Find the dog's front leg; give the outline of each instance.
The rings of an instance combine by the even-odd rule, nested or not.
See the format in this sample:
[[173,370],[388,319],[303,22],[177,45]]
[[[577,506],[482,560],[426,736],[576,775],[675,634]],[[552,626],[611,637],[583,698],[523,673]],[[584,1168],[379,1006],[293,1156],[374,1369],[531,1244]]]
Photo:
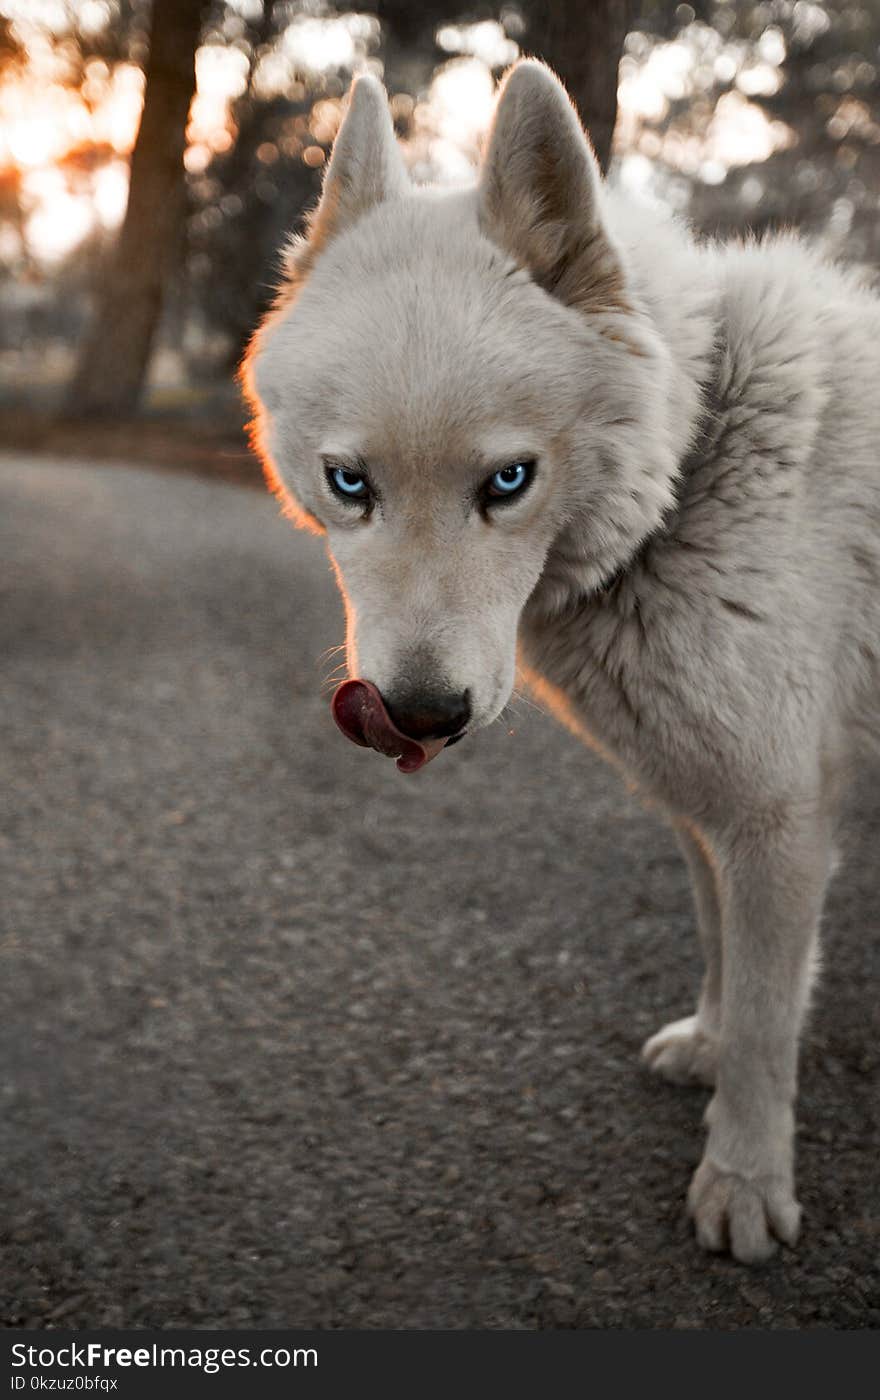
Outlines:
[[819,920],[830,865],[831,825],[820,811],[800,811],[728,832],[717,844],[723,947],[720,1038],[716,1090],[707,1111],[708,1137],[704,1156],[691,1185],[688,1202],[700,1243],[709,1250],[729,1249],[742,1262],[759,1262],[774,1252],[774,1238],[793,1245],[799,1232],[800,1208],[794,1196],[793,1150],[798,1038],[806,1008]]
[[722,955],[720,900],[716,864],[705,841],[695,827],[679,823],[677,830],[680,845],[690,872],[699,936],[705,964],[705,972],[695,1014],[667,1024],[647,1040],[642,1049],[642,1059],[651,1070],[674,1083],[711,1085],[715,1083],[721,1010]]

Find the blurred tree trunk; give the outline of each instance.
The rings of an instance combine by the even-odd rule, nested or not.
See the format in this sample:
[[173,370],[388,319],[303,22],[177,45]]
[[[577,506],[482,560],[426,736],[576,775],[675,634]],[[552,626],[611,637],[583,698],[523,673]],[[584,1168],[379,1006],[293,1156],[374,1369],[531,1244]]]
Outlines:
[[381,57],[383,61],[384,81],[390,95],[401,90],[415,96],[429,83],[432,72],[441,57],[435,45],[435,31],[443,22],[451,22],[458,12],[455,0],[424,0],[419,5],[410,0],[364,0],[363,9],[374,11],[382,25]]
[[68,410],[74,415],[123,415],[136,409],[146,375],[151,348],[162,309],[163,292],[181,250],[185,203],[185,176],[183,160],[188,113],[195,89],[195,59],[207,0],[153,0],[143,113],[131,162],[130,189],[125,217],[99,293],[94,322],[84,341],[68,399]]
[[625,39],[636,10],[635,0],[527,0],[523,10],[529,28],[520,43],[523,49],[546,61],[564,82],[589,133],[603,172],[608,169],[617,111],[618,69]]

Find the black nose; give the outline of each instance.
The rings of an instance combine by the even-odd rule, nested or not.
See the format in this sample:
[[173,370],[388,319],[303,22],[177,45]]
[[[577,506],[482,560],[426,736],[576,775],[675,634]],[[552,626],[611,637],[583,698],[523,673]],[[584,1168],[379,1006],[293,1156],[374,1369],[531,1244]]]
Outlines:
[[393,722],[402,733],[417,740],[445,738],[459,734],[468,724],[471,714],[469,690],[462,694],[446,693],[420,693],[403,696],[384,697],[387,709]]

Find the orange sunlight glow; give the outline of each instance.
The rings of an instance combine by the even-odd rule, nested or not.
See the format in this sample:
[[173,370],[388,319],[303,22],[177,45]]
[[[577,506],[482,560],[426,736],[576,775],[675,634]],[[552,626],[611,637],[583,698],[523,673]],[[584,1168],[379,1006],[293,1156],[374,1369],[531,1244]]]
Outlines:
[[120,222],[124,212],[128,178],[127,158],[134,144],[143,100],[144,75],[135,64],[119,64],[112,73],[100,59],[87,64],[84,85],[78,90],[56,81],[40,81],[39,71],[16,74],[0,85],[0,176],[15,172],[20,178],[22,233],[27,252],[38,261],[50,263],[62,260],[97,227],[112,228]]
[[253,364],[262,331],[258,330],[251,339],[238,371],[238,383],[252,416],[244,427],[252,450],[260,462],[267,487],[279,503],[283,515],[297,527],[315,535],[325,535],[325,529],[314,516],[302,507],[288,489],[276,467],[272,454],[269,437],[271,423],[269,415],[258,395],[254,378]]
[[[81,88],[72,87],[63,49],[54,50],[47,35],[62,36],[70,31],[71,10],[60,0],[5,0],[3,10],[20,30],[29,56],[25,68],[8,71],[0,85],[0,176],[15,175],[21,179],[23,251],[40,263],[59,262],[96,228],[114,228],[124,215],[128,173],[126,160],[135,142],[143,103],[144,77],[137,65],[119,64],[111,71],[100,58],[89,61]],[[287,25],[256,71],[256,87],[260,93],[305,91],[300,77],[364,63],[378,38],[378,22],[374,16],[351,13],[325,18],[298,15]],[[245,91],[249,76],[249,57],[233,44],[209,42],[200,47],[196,60],[197,91],[189,114],[185,163],[192,173],[204,171],[214,154],[231,148],[236,135],[230,106]],[[79,26],[97,32],[113,17],[105,0],[79,0],[75,8]],[[332,138],[340,117],[340,104],[323,98],[319,115],[321,132]],[[311,144],[300,153],[308,165],[323,161],[322,149]],[[7,226],[3,249],[22,245],[22,236]]]
[[128,155],[134,143],[143,99],[143,74],[136,65],[121,64],[110,74],[103,62],[94,60],[86,68],[86,81],[81,92],[55,81],[47,84],[34,75],[26,73],[0,85],[0,169],[31,169],[59,162],[76,151],[92,146],[108,146],[119,155]]
[[[7,69],[0,87],[0,179],[8,175],[20,180],[22,224],[0,227],[3,249],[16,245],[33,260],[52,263],[65,257],[92,231],[116,227],[124,213],[128,175],[126,159],[135,142],[143,101],[144,77],[137,65],[89,60],[81,87],[74,87],[69,56],[48,37],[69,34],[74,11],[81,27],[98,30],[113,19],[105,0],[4,0],[3,10],[25,37],[28,64]],[[722,182],[729,168],[762,160],[793,142],[794,134],[782,121],[771,121],[751,98],[778,90],[786,48],[781,32],[770,25],[755,46],[726,40],[709,26],[694,21],[671,42],[657,42],[638,32],[630,34],[620,73],[616,151],[624,184],[650,190],[661,165],[712,185]],[[232,105],[252,80],[258,97],[287,94],[305,98],[308,80],[324,72],[380,66],[372,56],[380,34],[376,16],[352,12],[323,17],[299,14],[289,21],[251,74],[247,54],[233,43],[207,41],[196,58],[197,90],[189,115],[185,161],[190,172],[198,174],[236,139]],[[515,26],[484,22],[440,27],[437,43],[452,57],[436,71],[427,94],[417,102],[403,93],[391,96],[395,113],[413,118],[406,156],[416,179],[456,183],[470,177],[491,120],[495,87],[492,73],[516,58]],[[716,79],[732,85],[700,126],[687,117],[663,127],[673,103],[708,93]],[[320,143],[332,139],[342,110],[338,96],[323,96],[316,102],[310,126]],[[294,150],[307,164],[318,165],[325,159],[321,146],[297,141]],[[229,0],[232,8],[246,6],[249,0]]]
[[517,662],[518,681],[527,689],[538,708],[550,714],[564,727],[620,774],[626,782],[631,793],[635,788],[618,758],[607,750],[586,727],[576,712],[570,700],[564,692],[533,670],[518,655]]
[[229,149],[234,140],[229,105],[246,90],[248,79],[249,63],[246,55],[238,48],[207,45],[199,49],[196,58],[197,91],[190,110],[186,135],[188,147],[185,157],[186,168],[196,173],[206,168],[213,153]]

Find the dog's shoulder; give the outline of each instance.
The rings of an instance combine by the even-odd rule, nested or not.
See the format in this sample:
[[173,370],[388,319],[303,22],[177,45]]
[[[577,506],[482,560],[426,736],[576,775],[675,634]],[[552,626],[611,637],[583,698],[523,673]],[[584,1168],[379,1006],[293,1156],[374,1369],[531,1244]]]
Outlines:
[[712,249],[716,290],[714,344],[703,374],[703,411],[691,448],[683,460],[679,488],[679,518],[691,530],[709,528],[717,542],[719,526],[731,544],[739,520],[757,547],[767,549],[767,529],[786,525],[796,532],[815,515],[819,498],[830,508],[846,476],[880,490],[874,445],[880,426],[880,414],[872,388],[880,375],[880,303],[861,273],[834,265],[817,249],[792,235],[760,243],[756,241]]

